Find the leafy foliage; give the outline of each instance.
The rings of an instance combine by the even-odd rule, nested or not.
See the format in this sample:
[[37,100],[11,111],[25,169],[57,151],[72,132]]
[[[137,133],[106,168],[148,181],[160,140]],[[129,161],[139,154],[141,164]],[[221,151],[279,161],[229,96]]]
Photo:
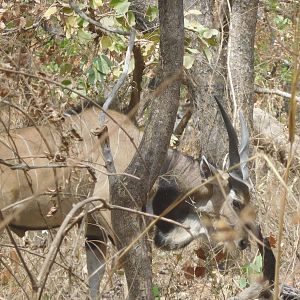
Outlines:
[[242,276],[239,280],[239,285],[241,289],[243,289],[248,286],[249,286],[249,277],[252,275],[257,275],[262,273],[263,263],[262,257],[260,254],[255,257],[254,261],[244,265],[242,269],[245,276]]

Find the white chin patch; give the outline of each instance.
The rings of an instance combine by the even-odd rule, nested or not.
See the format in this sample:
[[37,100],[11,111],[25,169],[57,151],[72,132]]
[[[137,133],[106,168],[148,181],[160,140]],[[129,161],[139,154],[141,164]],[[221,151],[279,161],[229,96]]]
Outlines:
[[173,250],[181,248],[188,244],[193,240],[201,235],[208,237],[208,232],[206,228],[200,223],[198,216],[188,216],[181,225],[190,227],[190,231],[176,225],[171,231],[167,233],[163,233],[158,230],[157,234],[159,235],[159,239],[161,243],[161,247],[166,249]]

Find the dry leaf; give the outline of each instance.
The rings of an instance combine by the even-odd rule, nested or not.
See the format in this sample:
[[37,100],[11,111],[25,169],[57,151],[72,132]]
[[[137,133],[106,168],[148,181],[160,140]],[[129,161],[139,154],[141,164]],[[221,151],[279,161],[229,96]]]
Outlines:
[[204,260],[206,260],[207,257],[204,250],[200,247],[201,248],[199,248],[195,250],[194,251],[198,258]]
[[202,266],[198,266],[194,269],[194,273],[197,278],[200,277],[204,277],[206,272],[206,268]]
[[52,217],[55,213],[56,215],[57,209],[57,207],[53,206],[52,206],[46,216],[48,217]]
[[269,242],[269,243],[271,247],[272,248],[276,248],[277,241],[275,237],[271,232],[268,238]]
[[222,261],[226,258],[227,254],[223,251],[219,251],[214,257],[215,261],[218,262]]
[[194,277],[194,269],[190,264],[189,262],[185,262],[182,268],[182,270],[184,273],[185,278],[190,280],[191,279],[195,278]]

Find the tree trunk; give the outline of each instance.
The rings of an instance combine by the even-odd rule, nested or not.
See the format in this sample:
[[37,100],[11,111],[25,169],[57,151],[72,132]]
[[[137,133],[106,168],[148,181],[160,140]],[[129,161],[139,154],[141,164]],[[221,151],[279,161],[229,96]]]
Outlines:
[[[257,16],[257,0],[245,1],[232,1],[232,8],[227,7],[229,2],[225,1],[222,2],[218,11],[214,16],[212,13],[214,5],[214,0],[204,0],[192,7],[201,11],[201,15],[197,17],[197,21],[208,28],[218,27],[221,33],[219,49],[210,48],[212,55],[211,62],[203,55],[199,55],[191,69],[187,71],[190,92],[192,100],[193,110],[191,125],[184,135],[181,148],[196,157],[204,155],[219,168],[221,167],[228,148],[227,143],[227,135],[223,123],[212,96],[216,95],[223,99],[223,105],[230,113],[232,107],[234,112],[239,108],[243,109],[247,123],[252,124],[253,101],[254,85],[254,61],[253,61],[255,29]],[[230,96],[232,101],[225,101]],[[230,92],[226,89],[230,86]]]
[[[159,17],[161,30],[160,45],[161,57],[163,73],[163,79],[169,81],[167,86],[161,90],[159,96],[153,100],[149,120],[138,151],[125,172],[140,177],[140,181],[128,176],[120,176],[119,178],[111,188],[112,202],[119,205],[140,210],[147,199],[147,195],[155,181],[159,173],[161,166],[166,154],[173,129],[179,102],[180,90],[180,75],[182,67],[184,47],[183,8],[182,0],[159,0]],[[138,242],[133,245],[125,255],[124,266],[129,289],[129,299],[152,299],[152,283],[151,262],[145,237],[139,238]],[[120,250],[129,245],[139,236],[145,226],[140,216],[118,211],[112,211],[113,227],[118,237],[117,246]]]
[[[222,102],[223,95],[226,88],[226,73],[224,67],[226,60],[226,40],[225,37],[219,49],[212,47],[208,48],[211,53],[211,59],[209,62],[204,53],[198,55],[191,70],[187,70],[188,86],[191,97],[193,109],[193,113],[191,121],[191,125],[182,138],[182,143],[181,150],[187,152],[195,157],[199,157],[201,155],[205,155],[210,161],[215,163],[219,168],[222,164],[222,159],[227,151],[227,136],[225,128],[219,124],[223,124],[222,119],[218,112],[216,104],[213,95],[219,96]],[[193,19],[208,28],[214,28],[214,20],[213,11],[215,2],[213,0],[204,0],[196,2],[194,1],[186,1],[186,7],[201,11],[201,15],[193,16]],[[201,51],[203,45],[195,43],[192,47],[196,47]],[[220,28],[223,28],[223,24],[220,24]]]
[[131,3],[130,8],[133,12],[135,14],[136,24],[136,29],[144,32],[150,30],[150,31],[158,25],[156,20],[152,21],[154,22],[149,22],[145,17],[145,15],[149,6],[150,5],[155,6],[157,1],[153,0],[147,0],[143,1],[139,0],[132,0]]
[[257,18],[258,0],[235,0],[232,5],[230,19],[230,26],[228,46],[228,75],[231,99],[233,103],[234,113],[236,112],[236,108],[240,108],[244,111],[245,118],[248,124],[252,125],[253,107],[254,81],[254,51],[255,31]]

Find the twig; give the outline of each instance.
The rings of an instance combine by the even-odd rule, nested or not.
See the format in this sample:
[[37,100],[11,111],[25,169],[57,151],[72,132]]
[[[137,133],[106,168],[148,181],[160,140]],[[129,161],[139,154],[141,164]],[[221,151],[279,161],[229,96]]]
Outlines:
[[[66,233],[78,222],[81,217],[83,217],[83,212],[78,216],[74,218],[74,216],[78,210],[79,210],[84,206],[92,202],[101,201],[103,205],[97,207],[97,209],[106,208],[116,209],[120,209],[128,211],[142,215],[146,213],[141,212],[132,210],[118,206],[113,206],[107,205],[106,201],[100,198],[96,197],[91,197],[76,204],[67,215],[64,220],[59,229],[52,243],[44,262],[38,277],[39,289],[38,295],[38,299],[41,299],[42,293],[52,266],[55,262],[55,258],[59,250],[62,241]],[[161,220],[163,218],[160,216],[158,216],[147,214],[147,216],[154,217],[155,219],[153,223],[157,220]],[[175,222],[166,218],[164,220],[168,222]],[[177,224],[182,227],[186,229],[182,224]],[[87,212],[90,213],[94,211],[94,209]],[[145,229],[151,228],[150,226]]]
[[86,205],[94,201],[99,200],[99,198],[92,197],[84,200],[74,205],[65,218],[60,227],[50,247],[49,251],[41,268],[41,270],[38,276],[38,280],[39,286],[38,295],[37,299],[41,299],[44,288],[49,274],[52,266],[54,263],[55,259],[60,247],[62,241],[65,235],[77,222],[71,222],[78,210],[79,210]]
[[[16,277],[14,273],[9,266],[5,263],[1,257],[0,255],[0,263],[6,268],[9,273],[15,280],[20,288],[21,288],[25,295],[28,300],[30,300],[30,299],[24,288],[22,283],[20,282],[19,281],[17,277]],[[13,246],[14,248],[16,247],[14,246]]]
[[[40,129],[36,124],[32,118],[28,113],[18,106],[8,101],[3,100],[0,102],[2,102],[10,106],[19,111],[25,116],[32,122],[34,127],[40,136],[47,149],[50,154],[52,153],[51,148],[47,140]],[[52,169],[54,178],[54,182],[56,190],[59,190],[58,179],[57,174],[55,169]],[[57,196],[58,204],[60,207],[61,203],[60,198],[58,194]],[[18,157],[19,158],[20,158],[19,154]],[[26,177],[26,172],[25,175]]]
[[189,107],[186,111],[184,115],[176,127],[174,131],[174,133],[177,137],[182,135],[182,134],[188,123],[192,115],[192,109]]
[[152,214],[129,208],[116,205],[108,204],[105,200],[101,199],[98,200],[103,204],[101,206],[97,206],[91,209],[87,212],[88,214],[92,213],[97,210],[103,209],[116,210],[120,210],[129,212],[143,216],[149,217],[153,219],[158,219],[166,222],[183,228],[187,230],[188,231],[190,230],[190,226],[186,226],[181,223],[175,221],[171,219]]
[[[289,138],[290,146],[286,169],[283,177],[286,184],[288,181],[290,169],[294,157],[293,152],[293,145],[295,141],[296,114],[296,95],[300,74],[300,68],[298,60],[299,59],[300,41],[300,7],[298,4],[297,15],[297,22],[294,36],[293,51],[294,54],[293,59],[293,66],[292,87],[291,89],[292,93],[290,102],[289,113]],[[278,227],[277,248],[276,263],[275,272],[274,295],[275,299],[279,298],[279,284],[280,270],[281,258],[282,246],[281,244],[283,236],[285,211],[287,199],[287,192],[285,189],[281,198],[280,204],[279,217]]]
[[131,55],[133,49],[135,38],[136,33],[134,29],[130,32],[130,36],[125,58],[124,67],[123,71],[117,82],[108,96],[103,105],[103,109],[99,117],[101,127],[104,123],[105,119],[105,113],[103,112],[107,112],[108,109],[115,97],[118,91],[123,84],[128,74],[129,67]]
[[[23,75],[32,78],[38,79],[57,86],[61,88],[63,90],[67,90],[77,95],[88,102],[91,102],[95,106],[101,110],[103,111],[103,108],[95,101],[83,94],[73,89],[54,80],[40,76],[32,74],[22,71],[4,68],[0,66],[0,71],[10,73]],[[118,121],[114,118],[107,112],[106,113],[107,117],[119,127],[124,133],[126,135],[137,152],[138,148],[133,139],[122,125],[118,123]],[[11,105],[11,103],[7,101],[1,99],[0,103],[4,103],[8,105]]]
[[[122,73],[106,100],[103,106],[103,110],[99,113],[99,123],[102,128],[98,133],[98,137],[100,141],[100,145],[102,150],[103,157],[108,172],[112,174],[116,173],[116,169],[114,163],[113,156],[111,151],[108,130],[107,126],[104,126],[106,114],[107,111],[118,91],[123,84],[128,74],[129,66],[131,55],[133,49],[135,38],[135,30],[132,30],[130,34],[129,42],[125,57],[124,68]],[[108,176],[110,193],[112,187],[117,179],[115,176]],[[137,153],[139,154],[145,166],[146,165],[137,147],[136,149]]]
[[[7,226],[5,226],[7,233],[12,244],[13,244],[16,251],[19,257],[20,261],[21,261],[28,276],[30,280],[33,291],[36,291],[38,286],[36,278],[34,278],[34,276],[30,271],[23,257],[13,236],[9,227]],[[4,217],[1,210],[0,211],[0,221],[4,221]]]
[[[257,86],[256,88],[255,86],[255,92],[259,94],[275,94],[279,96],[285,97],[291,99],[292,95],[289,93],[282,91],[278,89],[271,89]],[[300,104],[300,97],[298,96],[295,97],[295,98],[298,104]]]
[[83,19],[91,24],[95,25],[97,27],[101,30],[106,33],[114,33],[126,36],[129,36],[130,34],[131,33],[122,30],[106,27],[100,23],[101,22],[96,21],[88,16],[83,12],[82,12],[76,4],[71,0],[69,0],[69,4],[70,6],[75,12],[78,15]]
[[40,24],[42,20],[42,19],[41,17],[39,21],[38,19],[38,21],[34,23],[30,26],[23,28],[22,27],[9,29],[10,28],[4,29],[4,32],[0,35],[4,36],[12,34],[16,32],[25,32],[30,30],[33,29],[37,28]]
[[[31,251],[26,248],[19,245],[18,246],[20,250],[37,257],[45,259],[45,256],[35,252]],[[85,280],[78,275],[73,272],[70,274],[82,283],[87,285]],[[54,264],[55,264],[60,267],[66,271],[69,271],[69,267],[65,266],[62,264],[55,261],[54,260]],[[0,244],[1,247],[14,248],[14,245],[9,244],[5,244],[1,243]]]
[[0,158],[0,164],[2,164],[8,167],[13,170],[24,170],[28,171],[29,170],[40,169],[55,168],[53,169],[64,168],[86,168],[86,169],[90,168],[98,171],[105,175],[110,176],[114,175],[115,176],[127,176],[139,180],[139,178],[138,177],[131,174],[125,173],[108,173],[86,164],[81,163],[77,164],[69,164],[65,162],[51,163],[50,163],[46,165],[29,165],[24,163],[16,164],[8,163],[4,160]]

